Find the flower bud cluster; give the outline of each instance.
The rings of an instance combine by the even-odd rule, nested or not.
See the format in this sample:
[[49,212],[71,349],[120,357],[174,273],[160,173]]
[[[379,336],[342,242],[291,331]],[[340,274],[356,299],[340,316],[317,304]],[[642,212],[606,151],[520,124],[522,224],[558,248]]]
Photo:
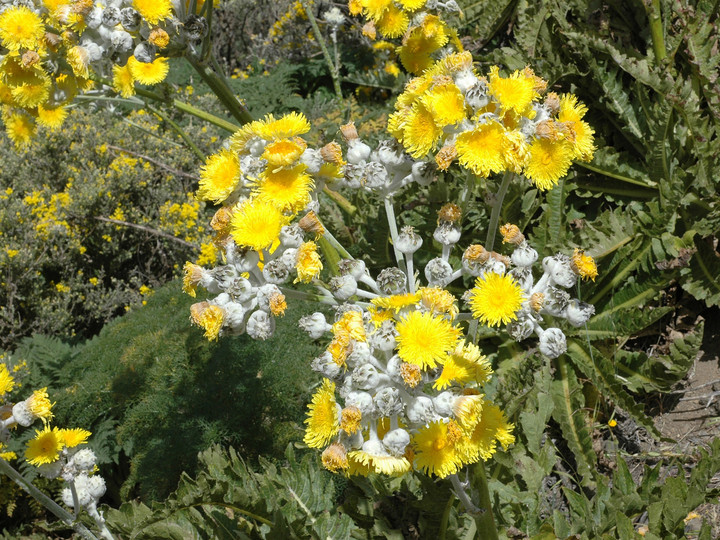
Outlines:
[[495,65],[486,76],[479,76],[474,69],[472,56],[468,51],[446,55],[420,76],[410,80],[395,104],[396,112],[390,116],[388,130],[413,158],[435,162],[439,170],[446,171],[456,159],[463,168],[482,178],[507,171],[524,175],[542,190],[550,189],[566,174],[574,158],[590,162],[595,149],[592,129],[583,119],[587,109],[573,94],[546,93],[547,83],[528,67],[504,77]]
[[135,94],[134,83],[156,84],[164,79],[168,71],[167,56],[182,56],[201,40],[208,27],[203,18],[187,13],[185,2],[165,0],[112,0],[105,2],[90,0],[69,0],[57,2],[43,2],[39,0],[28,0],[23,2],[3,3],[0,7],[0,54],[2,117],[9,136],[18,145],[30,142],[37,123],[53,129],[61,125],[67,113],[65,108],[77,94],[92,89],[94,76],[112,78],[114,89],[125,97]]

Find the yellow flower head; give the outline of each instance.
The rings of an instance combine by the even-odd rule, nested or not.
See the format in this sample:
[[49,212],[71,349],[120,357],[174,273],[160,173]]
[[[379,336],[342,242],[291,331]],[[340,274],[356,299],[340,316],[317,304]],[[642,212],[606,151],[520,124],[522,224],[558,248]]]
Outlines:
[[133,0],[133,6],[147,22],[153,25],[157,24],[161,21],[170,17],[172,9],[172,5],[171,0]]
[[567,172],[572,163],[573,155],[573,149],[571,143],[564,140],[554,141],[539,138],[534,140],[530,146],[530,155],[524,173],[540,190],[548,190],[555,186],[558,182]]
[[304,243],[298,248],[297,255],[296,269],[298,276],[294,282],[310,283],[314,279],[318,277],[323,267],[315,242],[310,241]]
[[328,470],[335,473],[347,470],[349,466],[347,452],[346,448],[340,443],[333,443],[324,450],[321,457],[321,461],[324,467]]
[[145,85],[154,85],[163,81],[166,77],[169,71],[168,58],[158,57],[153,61],[148,63],[139,62],[133,55],[128,61],[133,78],[138,82]]
[[265,148],[262,158],[266,160],[271,167],[288,167],[298,160],[307,147],[307,143],[302,139],[297,137],[292,139],[282,139],[269,143]]
[[428,474],[434,474],[442,478],[455,473],[463,466],[463,462],[456,448],[456,444],[460,441],[462,434],[458,425],[453,422],[445,423],[441,421],[436,421],[418,430],[413,437],[412,441],[416,453],[415,458],[415,466]]
[[85,444],[92,433],[80,428],[75,428],[73,429],[61,429],[58,431],[58,435],[63,444],[67,447],[72,448],[81,444]]
[[38,116],[37,120],[40,125],[53,130],[59,129],[64,122],[67,116],[67,110],[64,106],[60,105],[53,107],[49,107],[47,108],[40,104],[37,109]]
[[480,352],[479,348],[471,343],[465,344],[460,341],[452,353],[447,356],[443,363],[443,370],[440,376],[434,384],[434,388],[442,390],[454,383],[461,385],[472,383],[482,384],[488,381],[492,371],[490,363]]
[[402,36],[409,24],[409,19],[405,12],[391,4],[390,6],[376,22],[377,28],[385,37],[392,38],[396,38]]
[[505,129],[502,125],[496,122],[490,122],[478,126],[471,131],[464,132],[457,137],[456,148],[460,164],[469,169],[475,174],[486,178],[489,174],[502,172],[505,168],[505,157],[508,146]]
[[409,115],[405,118],[405,122],[402,133],[402,142],[407,152],[415,158],[422,158],[430,151],[435,148],[443,133],[442,127],[438,126],[431,111],[424,105],[418,102],[414,104]]
[[302,113],[292,112],[276,120],[272,114],[267,115],[262,121],[253,122],[253,129],[257,135],[266,140],[275,140],[291,138],[309,132],[311,127],[307,119]]
[[282,227],[287,223],[287,219],[276,206],[268,202],[260,200],[245,200],[237,205],[233,213],[230,224],[231,234],[237,245],[260,251],[271,246],[279,236]]
[[203,272],[203,268],[200,266],[187,261],[184,266],[183,289],[184,292],[192,297],[196,297],[196,289],[202,278]]
[[365,342],[367,338],[363,321],[362,312],[351,310],[344,313],[340,319],[335,323],[333,324],[331,329],[335,337],[336,336],[344,335],[353,340]]
[[20,112],[14,112],[3,116],[8,137],[13,141],[18,148],[30,143],[36,132],[36,125],[32,118],[27,114]]
[[36,437],[28,441],[27,445],[28,447],[25,453],[26,460],[31,464],[37,466],[54,462],[58,459],[63,447],[63,440],[57,427],[50,428],[47,424],[42,430],[36,430]]
[[504,110],[512,110],[519,114],[527,114],[533,100],[537,98],[538,94],[536,90],[536,81],[534,76],[528,76],[528,73],[524,71],[515,71],[509,78],[504,78],[499,75],[499,68],[496,66],[492,66],[489,76],[489,93],[494,96]]
[[7,368],[6,364],[0,362],[0,397],[7,393],[13,390],[15,383],[14,379]]
[[305,423],[307,425],[304,440],[305,444],[312,448],[320,448],[324,446],[334,437],[338,434],[339,428],[339,416],[340,408],[337,404],[335,398],[335,383],[328,379],[324,379],[320,389],[313,395],[311,404],[308,407],[309,411]]
[[406,294],[401,294],[384,297],[377,297],[372,299],[371,303],[377,307],[390,310],[391,308],[396,313],[405,307],[413,305],[417,303],[421,299],[421,295],[418,293],[404,293]]
[[283,212],[289,211],[294,213],[305,207],[310,201],[310,193],[314,186],[313,180],[305,171],[307,166],[301,163],[291,168],[281,168],[273,170],[267,169],[262,173],[255,186],[253,193],[258,199],[274,205]]
[[190,309],[191,315],[190,317],[193,324],[197,325],[205,330],[204,337],[210,341],[218,339],[224,320],[224,311],[218,306],[212,305],[208,302],[201,302],[192,305]]
[[421,101],[430,112],[438,126],[443,127],[456,124],[466,118],[464,97],[458,88],[454,83],[445,83],[434,87],[422,97]]
[[590,279],[594,281],[598,274],[597,267],[594,258],[577,248],[576,247],[571,259],[571,268],[577,275],[584,279]]
[[113,65],[113,80],[112,84],[115,91],[119,93],[122,97],[127,98],[132,97],[135,93],[135,80],[132,73],[130,61],[124,65],[126,66]]
[[490,326],[498,326],[517,319],[516,313],[521,309],[524,298],[523,290],[511,276],[494,273],[488,273],[483,277],[479,277],[476,281],[475,287],[470,291],[470,305],[473,317]]
[[407,11],[414,11],[419,9],[425,5],[427,0],[397,0],[400,5]]
[[37,106],[46,101],[50,92],[51,80],[45,75],[36,77],[31,81],[12,88],[11,93],[15,102],[20,106],[26,108],[32,108]]
[[369,18],[377,22],[389,8],[393,7],[393,4],[392,0],[361,0],[365,15]]
[[67,60],[71,67],[75,76],[82,78],[88,78],[89,74],[90,56],[88,51],[84,47],[76,45],[70,48],[67,53]]
[[23,6],[10,7],[0,14],[0,41],[2,45],[11,51],[17,51],[22,48],[36,50],[38,47],[44,35],[44,26],[42,20],[38,15],[28,8]]
[[582,119],[587,111],[587,107],[577,100],[577,96],[570,94],[563,94],[560,99],[560,108],[558,116],[558,121],[568,123],[574,135],[573,149],[574,153],[573,157],[585,161],[591,161],[595,150],[594,141],[594,130],[585,122]]
[[453,405],[453,413],[458,424],[463,430],[465,434],[470,434],[480,420],[484,402],[484,395],[477,392],[468,392],[463,395],[458,397]]
[[439,287],[424,287],[419,290],[423,307],[434,313],[447,314],[453,319],[457,316],[458,312],[457,300],[451,293]]
[[352,406],[344,408],[341,412],[341,417],[340,428],[347,434],[351,435],[357,432],[361,426],[362,414],[359,408]]
[[499,407],[486,401],[483,406],[481,415],[479,420],[469,437],[462,440],[458,450],[465,463],[474,463],[480,459],[487,460],[496,452],[498,442],[505,448],[514,443],[515,439],[512,434],[513,424],[508,423]]
[[240,163],[237,154],[231,150],[224,149],[219,152],[208,157],[204,165],[201,169],[199,187],[196,195],[198,199],[215,202],[217,204],[221,203],[227,199],[235,190],[239,183],[241,172]]
[[425,312],[413,311],[401,319],[396,326],[397,333],[398,355],[406,362],[417,365],[423,369],[433,368],[443,359],[448,351],[453,349],[460,335],[460,330],[452,325],[447,319]]
[[372,452],[365,450],[357,450],[349,453],[349,457],[354,461],[360,464],[369,471],[390,476],[400,476],[410,471],[412,467],[411,462],[404,456],[394,456],[384,451]]
[[34,391],[32,395],[27,399],[27,403],[30,410],[35,417],[40,418],[45,422],[46,422],[53,418],[52,410],[51,410],[54,404],[49,401],[47,390],[47,386],[38,390]]

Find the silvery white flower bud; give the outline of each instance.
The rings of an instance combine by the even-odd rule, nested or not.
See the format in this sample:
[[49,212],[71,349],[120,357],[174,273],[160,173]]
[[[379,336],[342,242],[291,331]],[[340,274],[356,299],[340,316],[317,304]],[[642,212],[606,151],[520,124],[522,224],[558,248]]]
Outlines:
[[527,317],[520,316],[518,320],[510,322],[506,326],[506,330],[511,337],[516,341],[523,341],[532,335],[534,330],[534,324],[532,320]]
[[87,471],[92,471],[96,463],[96,456],[94,452],[89,448],[82,448],[76,452],[72,459],[72,463],[79,469]]
[[384,140],[379,143],[377,148],[373,153],[373,159],[378,161],[387,167],[392,168],[398,168],[405,164],[406,160],[407,159],[401,146],[392,140]]
[[254,290],[250,281],[242,277],[236,277],[233,281],[230,287],[226,291],[234,301],[242,303],[246,302],[255,296]]
[[404,226],[401,230],[398,236],[395,246],[402,254],[411,254],[418,250],[422,245],[423,241],[421,237],[415,233],[414,227],[410,226]]
[[360,189],[364,184],[365,177],[364,173],[365,169],[363,165],[358,165],[349,163],[344,166],[344,181],[346,186],[352,189]]
[[369,393],[360,391],[351,391],[345,399],[345,406],[348,407],[352,406],[356,407],[360,410],[363,417],[374,415],[375,409],[372,397]]
[[350,275],[344,275],[338,276],[332,278],[329,283],[329,287],[335,298],[339,300],[344,301],[356,294],[358,287],[357,281]]
[[428,424],[434,421],[438,418],[433,402],[433,400],[426,396],[418,396],[411,400],[406,405],[406,416],[411,423],[417,425],[423,425]]
[[477,111],[486,107],[490,102],[490,98],[487,92],[487,87],[481,82],[479,81],[465,91],[465,101],[473,110]]
[[231,297],[228,293],[223,292],[216,296],[211,303],[220,307],[223,308],[229,303],[233,301]]
[[376,389],[381,380],[380,375],[375,367],[368,362],[357,367],[353,371],[353,379],[355,387],[361,389],[365,390]]
[[300,162],[307,166],[306,172],[310,174],[317,174],[320,170],[324,162],[319,150],[311,148],[307,148],[303,153],[300,158]]
[[269,283],[277,285],[284,283],[289,279],[290,271],[286,265],[281,260],[277,259],[271,261],[264,265],[262,272],[264,279]]
[[360,281],[366,274],[366,266],[363,260],[357,259],[344,259],[338,262],[338,266],[339,270],[342,275],[348,274],[352,276],[356,281]]
[[[203,269],[201,272],[201,276],[199,284],[205,288],[210,292],[217,295],[220,291],[224,291],[231,286],[237,275],[234,269],[228,265],[222,265],[207,271],[208,276],[206,276],[206,271]],[[210,277],[216,284],[219,291],[211,290],[213,284],[207,277]],[[208,282],[206,287],[203,283]]]
[[331,331],[332,326],[328,324],[324,315],[320,312],[316,312],[311,315],[302,317],[299,321],[299,325],[301,329],[307,332],[312,339],[319,339],[327,332]]
[[223,318],[223,324],[227,326],[236,332],[243,330],[244,320],[246,312],[242,304],[235,302],[229,302],[223,306],[224,315]]
[[542,307],[542,312],[557,317],[562,316],[571,299],[568,293],[558,287],[551,286],[546,289],[544,301]]
[[298,250],[295,248],[287,248],[282,254],[279,259],[285,265],[289,268],[293,268],[294,269],[297,262],[297,254]]
[[56,461],[48,464],[44,464],[37,466],[36,471],[42,476],[49,479],[54,479],[59,477],[62,471],[63,467],[63,463],[60,459]]
[[552,359],[557,357],[566,352],[567,349],[566,338],[563,332],[558,328],[548,328],[541,334],[539,341],[539,349],[542,354]]
[[475,86],[478,82],[477,76],[473,73],[471,69],[464,69],[455,74],[454,79],[455,84],[462,93],[464,94],[471,88]]
[[297,224],[287,225],[282,227],[279,237],[282,246],[286,248],[297,248],[304,242],[303,232]]
[[505,274],[508,268],[500,261],[496,259],[490,259],[482,268],[481,273],[481,277],[488,273]]
[[120,20],[123,27],[126,31],[132,32],[136,31],[142,22],[142,18],[138,12],[134,8],[130,7],[127,7],[120,10]]
[[584,325],[595,312],[595,307],[592,305],[573,298],[566,307],[564,315],[567,320],[572,326],[577,327]]
[[96,62],[101,59],[103,55],[104,49],[97,44],[93,42],[89,41],[83,41],[81,45],[86,50],[88,54],[88,58],[89,62]]
[[247,250],[241,254],[238,252],[236,257],[234,257],[233,263],[236,269],[240,273],[249,272],[255,268],[256,268],[259,261],[259,255],[256,251],[252,250]]
[[386,433],[382,441],[389,453],[397,457],[403,456],[410,442],[410,435],[405,429],[397,428]]
[[405,273],[398,268],[394,267],[390,267],[382,270],[379,274],[376,281],[378,286],[383,293],[390,295],[401,294],[406,292],[407,280]]
[[382,442],[376,439],[372,439],[364,442],[362,447],[362,451],[375,456],[384,456],[388,454]]
[[323,18],[329,25],[337,27],[341,26],[345,22],[345,18],[341,11],[336,7],[334,7],[327,11],[323,14]]
[[412,179],[419,184],[423,186],[429,186],[436,178],[436,168],[434,163],[419,161],[412,164],[411,173]]
[[389,320],[383,322],[379,328],[370,336],[370,342],[372,346],[384,352],[392,352],[396,347],[396,340],[397,332],[394,323]]
[[572,270],[569,257],[562,254],[558,254],[551,257],[545,257],[543,260],[543,269],[557,285],[565,288],[569,288],[575,285],[577,278],[576,274]]
[[271,311],[270,303],[270,299],[274,296],[280,295],[282,294],[280,290],[276,285],[272,284],[265,284],[257,289],[256,293],[256,297],[258,301],[258,308],[264,311],[269,312]]
[[12,409],[12,414],[14,419],[17,424],[21,426],[26,427],[30,426],[34,421],[36,417],[32,412],[27,401],[22,401],[15,404]]
[[387,375],[391,378],[392,381],[398,384],[403,384],[404,380],[401,375],[400,368],[403,363],[402,359],[396,354],[387,361],[386,370]]
[[267,312],[260,310],[255,310],[250,316],[246,325],[246,332],[254,339],[266,340],[273,335],[275,328],[275,323],[274,318],[270,316]]
[[65,505],[71,508],[74,508],[74,502],[71,491],[69,488],[64,488],[61,492],[61,499]]
[[523,242],[512,252],[511,259],[514,265],[520,267],[528,267],[532,265],[538,260],[538,252],[530,246],[527,242]]
[[107,27],[113,28],[119,24],[121,20],[121,16],[119,8],[107,6],[104,10],[102,14],[102,24]]
[[156,46],[151,43],[147,42],[140,42],[135,48],[133,54],[138,61],[144,63],[149,63],[153,62],[156,56]]
[[512,269],[509,273],[516,281],[521,288],[525,291],[531,291],[533,284],[533,279],[532,272],[530,267],[523,267],[519,266]]
[[353,164],[359,164],[369,158],[371,151],[370,147],[359,139],[353,139],[348,142],[348,148],[346,156],[347,162]]
[[444,287],[449,283],[453,273],[453,269],[449,263],[440,257],[438,257],[429,261],[426,266],[424,272],[429,285],[432,286]]
[[205,18],[194,15],[190,15],[185,22],[183,27],[185,34],[189,41],[193,42],[197,42],[203,39],[208,31],[208,24]]
[[444,9],[448,12],[460,12],[461,10],[458,4],[455,0],[447,0],[444,5]]
[[459,241],[461,234],[461,229],[455,223],[444,222],[436,228],[433,234],[435,240],[445,246],[451,246],[455,244]]
[[97,29],[102,23],[103,8],[95,7],[84,17],[84,21],[87,28],[92,29]]
[[376,409],[381,416],[389,417],[401,413],[403,409],[403,402],[398,389],[393,387],[386,387],[377,392],[374,397],[374,402]]
[[439,394],[433,398],[433,402],[435,409],[440,416],[448,417],[453,414],[453,406],[455,402],[456,398],[455,394],[449,391],[444,391]]
[[323,354],[315,358],[311,363],[311,369],[329,379],[334,380],[341,374],[342,370],[341,366],[336,363],[329,352],[325,351]]
[[133,39],[131,35],[127,32],[120,30],[116,30],[111,33],[111,43],[113,48],[118,51],[130,51],[133,46]]
[[90,477],[86,483],[86,488],[91,496],[97,501],[105,494],[106,490],[106,484],[102,476],[96,474]]
[[352,351],[347,355],[346,360],[347,365],[352,368],[365,363],[376,363],[370,348],[367,343],[360,341],[354,341],[352,345]]

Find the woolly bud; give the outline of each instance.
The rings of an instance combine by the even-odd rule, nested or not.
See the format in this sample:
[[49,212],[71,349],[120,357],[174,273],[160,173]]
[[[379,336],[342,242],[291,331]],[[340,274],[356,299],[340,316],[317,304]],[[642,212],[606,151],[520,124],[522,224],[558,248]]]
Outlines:
[[442,416],[448,417],[453,415],[453,407],[456,400],[456,396],[452,392],[448,391],[444,391],[434,397],[433,402],[436,412]]
[[454,144],[447,144],[441,148],[436,155],[435,160],[439,170],[443,171],[447,171],[452,163],[457,157],[458,153],[456,148]]
[[438,257],[429,261],[424,270],[425,276],[430,286],[435,286],[444,287],[451,281],[453,270],[450,264],[442,258]]
[[395,246],[402,254],[411,254],[418,250],[422,245],[423,241],[421,237],[415,233],[414,227],[410,226],[404,226],[401,230],[398,236]]
[[304,239],[302,230],[296,223],[291,225],[287,225],[282,227],[279,237],[282,246],[286,248],[297,248],[303,243]]
[[377,392],[374,398],[374,402],[376,409],[380,415],[388,417],[399,414],[402,412],[404,406],[398,388],[386,387]]
[[461,234],[461,230],[459,226],[451,222],[444,221],[436,228],[433,234],[433,237],[436,241],[445,246],[451,246],[455,244],[459,241]]
[[375,409],[372,397],[369,393],[360,391],[351,391],[345,399],[345,407],[355,407],[360,410],[361,414],[364,416],[371,416],[375,411]]
[[257,310],[252,313],[247,322],[246,329],[247,333],[254,339],[265,340],[273,336],[275,328],[275,321],[269,314],[261,310]]
[[93,475],[87,480],[86,484],[86,488],[89,493],[95,500],[99,500],[106,492],[106,484],[102,476],[97,475]]
[[398,428],[388,432],[384,437],[382,441],[388,452],[397,457],[402,456],[405,452],[407,447],[410,443],[410,434],[404,429]]
[[132,32],[137,30],[142,22],[142,18],[138,12],[134,9],[130,7],[127,7],[120,10],[120,21],[125,30]]
[[595,309],[593,305],[574,299],[566,306],[565,313],[565,317],[572,326],[577,327],[584,325],[595,312]]
[[338,262],[338,268],[341,275],[350,274],[355,280],[360,281],[366,274],[366,266],[363,260],[356,259],[344,259]]
[[275,259],[264,265],[262,272],[263,276],[267,282],[277,285],[284,283],[289,277],[289,268],[284,264],[282,260]]
[[431,162],[424,162],[420,161],[413,164],[411,170],[411,176],[414,181],[423,186],[429,186],[436,178],[436,164]]
[[206,35],[208,31],[208,24],[205,18],[194,15],[190,15],[184,23],[184,30],[188,40],[196,42],[202,40]]
[[530,267],[538,260],[538,254],[536,250],[529,246],[526,242],[522,242],[513,252],[511,256],[512,263],[516,266],[521,267]]
[[121,14],[119,9],[112,6],[107,6],[103,11],[101,20],[103,25],[109,28],[113,28],[119,24],[121,20]]
[[145,63],[149,63],[153,62],[156,56],[156,46],[148,42],[140,42],[135,48],[133,54],[138,62]]
[[577,278],[570,265],[570,258],[562,254],[558,254],[552,257],[545,257],[543,260],[543,270],[547,273],[554,283],[562,287],[567,288],[573,287],[575,285]]
[[356,280],[351,275],[347,274],[348,275],[337,276],[331,279],[329,284],[331,292],[339,300],[344,301],[356,294],[358,288]]
[[330,331],[332,327],[327,323],[324,315],[320,312],[316,312],[311,315],[302,317],[299,322],[299,325],[301,329],[307,332],[312,339],[320,339],[325,333]]
[[404,293],[406,290],[407,277],[399,268],[391,267],[382,270],[377,278],[377,285],[384,294],[391,295]]
[[342,164],[343,161],[342,150],[341,146],[336,142],[332,141],[320,149],[320,154],[323,160],[328,163],[332,163],[338,165]]
[[[372,149],[358,138],[355,138],[348,140],[347,160],[349,163],[358,164],[368,159]],[[376,164],[378,165],[383,166],[380,164]]]
[[453,203],[445,203],[438,212],[438,225],[441,225],[442,222],[449,222],[454,223],[460,220],[462,216],[462,212],[461,208],[457,205]]
[[96,455],[91,449],[87,448],[82,448],[76,452],[72,459],[72,462],[78,469],[90,472],[93,470],[96,463]]
[[531,336],[534,330],[534,325],[532,319],[521,316],[518,320],[512,321],[506,325],[506,330],[511,337],[516,341],[522,341]]
[[413,424],[420,425],[424,425],[434,421],[438,418],[438,416],[432,399],[422,395],[410,400],[406,404],[406,415],[409,421]]
[[541,334],[539,341],[539,349],[542,354],[552,359],[557,357],[566,352],[567,349],[566,338],[563,332],[558,328],[548,328]]

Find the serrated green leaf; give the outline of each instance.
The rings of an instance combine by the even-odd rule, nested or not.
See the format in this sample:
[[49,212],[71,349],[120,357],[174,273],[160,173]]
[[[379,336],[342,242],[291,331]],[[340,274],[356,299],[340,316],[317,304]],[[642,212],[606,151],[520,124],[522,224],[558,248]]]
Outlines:
[[681,283],[683,288],[697,299],[702,300],[709,306],[720,305],[720,258],[712,247],[712,237],[705,239],[695,238],[695,244],[697,251],[690,260],[690,266],[681,270],[682,279]]

